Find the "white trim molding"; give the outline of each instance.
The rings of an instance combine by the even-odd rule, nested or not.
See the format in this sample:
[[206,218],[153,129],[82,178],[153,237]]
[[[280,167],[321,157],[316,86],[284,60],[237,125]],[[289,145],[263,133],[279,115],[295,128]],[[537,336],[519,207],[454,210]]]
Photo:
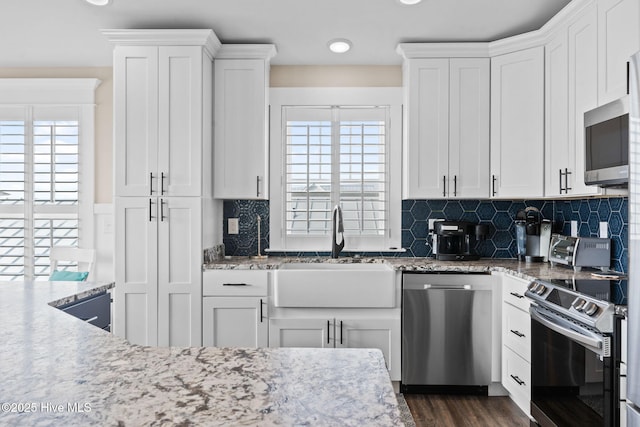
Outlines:
[[217,54],[215,59],[259,59],[268,61],[277,54],[276,46],[272,44],[223,44]]
[[125,45],[134,46],[203,46],[208,55],[212,58],[216,56],[222,45],[215,33],[210,29],[104,29],[100,31],[107,39],[111,44],[121,46]]
[[0,81],[0,105],[80,105],[95,104],[95,91],[102,81],[94,78],[2,78]]

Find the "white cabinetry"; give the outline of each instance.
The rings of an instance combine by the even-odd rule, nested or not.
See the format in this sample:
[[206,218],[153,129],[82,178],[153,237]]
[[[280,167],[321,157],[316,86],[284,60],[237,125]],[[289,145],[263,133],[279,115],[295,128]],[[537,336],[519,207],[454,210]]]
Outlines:
[[219,347],[246,347],[255,348],[268,346],[268,327],[267,302],[269,273],[265,271],[227,270],[208,270],[203,273],[203,345]]
[[584,113],[598,105],[598,55],[597,46],[598,34],[596,6],[593,2],[570,21],[568,27],[568,98],[569,120],[568,139],[570,146],[574,148],[570,162],[573,167],[569,176],[569,195],[591,195],[601,193],[601,188],[596,186],[587,186],[584,182],[585,158],[584,129]]
[[114,98],[115,250],[115,299],[114,332],[135,344],[169,346],[199,346],[202,338],[202,275],[203,249],[218,243],[220,235],[215,226],[215,219],[220,207],[211,197],[212,127],[207,117],[212,116],[212,59],[220,44],[211,30],[105,30],[104,34],[114,45]]
[[557,29],[555,36],[545,45],[545,195],[549,197],[587,195],[599,194],[600,190],[598,186],[585,186],[584,181],[584,112],[597,106],[597,16],[595,3],[591,3]]
[[269,162],[268,119],[269,60],[276,54],[275,45],[223,45],[215,60],[215,108],[214,115],[215,143],[214,194],[217,199],[268,199],[268,166]]
[[407,108],[405,115],[404,162],[404,198],[486,198],[489,194],[488,178],[489,172],[489,58],[419,58],[423,53],[414,51],[416,46],[400,45],[400,51],[405,46],[404,56],[405,104]]
[[602,105],[619,98],[627,94],[627,65],[630,56],[640,50],[640,2],[636,0],[599,0],[597,5],[598,11],[598,50],[599,54],[598,63],[598,103]]
[[529,405],[531,393],[531,370],[530,366],[531,350],[531,338],[530,334],[531,322],[529,312],[529,302],[524,295],[528,285],[528,281],[508,275],[504,275],[502,286],[503,291],[502,316],[502,384],[509,393],[512,400],[528,415],[530,410]]
[[492,196],[502,198],[514,198],[539,197],[543,195],[544,175],[544,48],[540,46],[498,56],[491,58],[491,164]]
[[202,46],[127,46],[116,46],[114,53],[114,93],[115,193],[120,196],[200,196],[203,177],[202,168],[203,144],[203,97],[206,97],[203,72],[210,72],[211,60],[203,51]]
[[182,346],[199,345],[201,333],[200,328],[202,237],[202,201],[198,198],[161,198],[115,197],[116,249],[116,294],[114,332],[135,344],[164,346],[173,345]]
[[[398,271],[391,278],[394,291],[392,296],[395,303],[388,308],[380,307],[375,308],[362,305],[355,307],[342,301],[339,296],[318,306],[308,307],[297,304],[284,306],[274,304],[275,298],[270,301],[269,314],[269,347],[358,348],[377,348],[382,350],[392,381],[400,381],[401,351],[401,328],[400,297],[401,275]],[[314,270],[307,270],[312,275]],[[283,292],[283,288],[276,291]]]
[[575,171],[573,167],[569,168],[570,160],[573,156],[572,149],[575,144],[571,144],[569,140],[568,77],[567,31],[560,31],[545,47],[545,186],[545,196],[559,196],[568,193],[570,187],[569,178]]
[[333,311],[321,310],[304,310],[294,317],[270,319],[269,332],[270,347],[355,348],[377,348],[382,351],[392,380],[400,380],[400,323],[399,312],[397,318],[373,317],[370,309],[342,309]]

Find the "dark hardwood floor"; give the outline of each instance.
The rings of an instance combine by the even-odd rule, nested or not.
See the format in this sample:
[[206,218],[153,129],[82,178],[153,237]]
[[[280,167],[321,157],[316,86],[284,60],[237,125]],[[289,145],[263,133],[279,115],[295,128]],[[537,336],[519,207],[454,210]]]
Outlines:
[[406,400],[417,427],[471,426],[475,427],[488,426],[495,427],[502,426],[507,427],[529,427],[529,420],[523,412],[508,397],[502,396],[487,397],[483,396],[460,395],[403,394]]

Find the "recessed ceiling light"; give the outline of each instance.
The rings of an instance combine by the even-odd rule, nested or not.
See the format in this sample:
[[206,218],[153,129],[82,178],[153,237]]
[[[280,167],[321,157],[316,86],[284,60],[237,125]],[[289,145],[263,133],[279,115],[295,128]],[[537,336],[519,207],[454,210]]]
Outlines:
[[345,39],[335,39],[330,41],[329,41],[328,45],[330,50],[335,53],[344,53],[350,50],[351,48],[351,43],[349,40]]
[[419,3],[423,0],[398,0],[401,4],[408,5],[414,5]]
[[86,0],[88,3],[93,5],[100,6],[104,6],[110,3],[110,0]]

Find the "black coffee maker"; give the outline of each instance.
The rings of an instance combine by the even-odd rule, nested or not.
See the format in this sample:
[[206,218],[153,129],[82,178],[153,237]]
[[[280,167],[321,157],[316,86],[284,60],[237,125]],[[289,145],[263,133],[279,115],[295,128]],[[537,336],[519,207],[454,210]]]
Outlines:
[[432,235],[433,251],[436,259],[448,261],[453,260],[478,260],[480,256],[472,252],[476,240],[484,240],[490,231],[487,224],[479,224],[463,221],[436,221],[434,224],[434,234]]

